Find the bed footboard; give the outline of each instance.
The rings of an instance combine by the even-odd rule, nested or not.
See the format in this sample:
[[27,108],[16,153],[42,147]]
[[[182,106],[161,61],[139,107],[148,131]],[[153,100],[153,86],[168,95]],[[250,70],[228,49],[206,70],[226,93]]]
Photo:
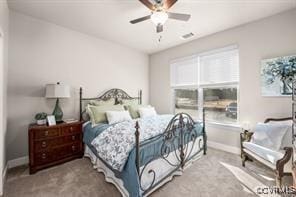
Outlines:
[[[203,108],[203,119],[200,124],[196,124],[189,114],[183,113],[176,114],[169,123],[164,133],[159,136],[160,149],[158,153],[151,156],[149,160],[141,164],[140,157],[140,152],[143,147],[151,145],[154,142],[140,143],[140,128],[138,122],[136,122],[136,130],[135,134],[136,142],[136,166],[138,174],[141,193],[145,196],[153,191],[165,182],[171,179],[175,175],[180,174],[187,164],[198,155],[202,154],[201,151],[206,155],[207,147],[207,138],[205,130],[205,112]],[[157,168],[162,168],[165,173],[160,176],[158,173]],[[196,128],[197,125],[202,127],[203,128]],[[158,166],[155,166],[156,162]]]

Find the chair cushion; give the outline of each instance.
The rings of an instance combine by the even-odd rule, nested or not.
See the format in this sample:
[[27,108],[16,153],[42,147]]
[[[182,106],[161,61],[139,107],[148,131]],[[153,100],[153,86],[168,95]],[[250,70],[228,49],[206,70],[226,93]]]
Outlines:
[[262,146],[255,144],[251,142],[243,142],[243,146],[245,150],[246,149],[257,155],[261,158],[275,165],[278,160],[282,158],[283,158],[285,152],[284,150],[276,151],[272,150]]
[[251,140],[252,143],[277,151],[281,148],[281,146],[283,138],[287,131],[289,127],[288,125],[280,124],[272,124],[258,123],[255,128],[254,133]]

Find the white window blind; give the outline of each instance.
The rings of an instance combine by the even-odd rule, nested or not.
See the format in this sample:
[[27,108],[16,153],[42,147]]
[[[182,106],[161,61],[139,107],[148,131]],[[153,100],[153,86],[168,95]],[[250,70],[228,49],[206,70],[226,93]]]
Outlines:
[[192,56],[188,57],[172,61],[170,65],[171,65],[171,86],[196,86],[198,82],[198,57],[196,56]]
[[200,84],[202,85],[222,83],[237,82],[239,81],[239,57],[238,50],[237,48],[233,49],[234,48],[228,49],[222,49],[218,51],[201,55],[200,58]]

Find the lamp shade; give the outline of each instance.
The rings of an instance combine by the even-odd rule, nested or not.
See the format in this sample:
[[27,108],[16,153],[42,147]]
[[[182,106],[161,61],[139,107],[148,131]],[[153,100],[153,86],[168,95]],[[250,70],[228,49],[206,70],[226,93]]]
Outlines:
[[59,83],[55,84],[47,84],[46,87],[46,93],[45,97],[48,98],[69,98],[70,96],[70,87],[68,85],[64,85]]
[[246,121],[245,120],[242,124],[242,129],[247,130],[247,131],[250,130],[251,126],[250,122]]

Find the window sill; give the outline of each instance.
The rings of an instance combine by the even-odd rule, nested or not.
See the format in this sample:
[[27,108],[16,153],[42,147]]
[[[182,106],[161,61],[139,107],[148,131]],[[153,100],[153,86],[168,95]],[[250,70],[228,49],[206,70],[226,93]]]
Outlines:
[[215,127],[223,127],[230,128],[232,129],[241,131],[241,125],[237,124],[220,123],[216,122],[206,122],[206,125],[208,125],[212,127],[212,126]]
[[[236,129],[240,129],[243,127],[239,124],[223,123],[216,122],[206,121],[206,123],[204,124],[217,127],[228,127]],[[197,121],[202,122],[202,119],[197,118],[193,117],[193,120]]]

